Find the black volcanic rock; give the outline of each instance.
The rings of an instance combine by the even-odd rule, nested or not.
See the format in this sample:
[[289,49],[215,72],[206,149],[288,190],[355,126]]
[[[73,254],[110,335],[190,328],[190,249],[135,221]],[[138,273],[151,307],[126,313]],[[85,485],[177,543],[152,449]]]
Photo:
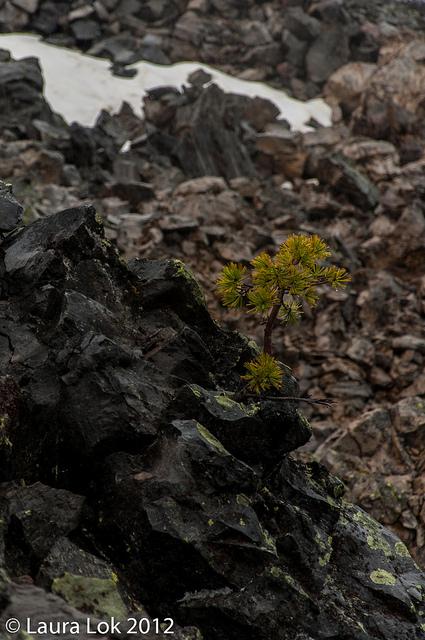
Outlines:
[[[361,32],[350,36],[350,59],[367,59],[367,47],[377,45],[382,52],[376,64],[351,62],[330,76],[328,96],[340,103],[344,119],[335,126],[318,128],[303,135],[288,131],[273,121],[276,108],[270,103],[241,96],[219,96],[224,121],[208,123],[208,137],[201,118],[195,123],[195,139],[218,142],[205,165],[221,171],[220,147],[227,138],[249,156],[258,176],[229,179],[204,176],[190,181],[174,151],[191,126],[190,110],[204,99],[200,86],[205,79],[180,91],[164,86],[151,91],[147,119],[138,119],[127,104],[115,117],[103,112],[94,128],[60,126],[38,119],[16,125],[13,92],[6,95],[0,161],[0,175],[14,183],[18,200],[24,205],[26,222],[94,198],[105,222],[107,235],[126,256],[147,258],[174,257],[185,261],[200,275],[212,311],[232,328],[239,327],[260,341],[263,328],[250,314],[227,314],[213,293],[214,283],[224,261],[249,261],[258,251],[274,251],[287,234],[296,231],[319,234],[329,242],[336,261],[349,269],[354,279],[347,291],[323,293],[322,304],[296,328],[276,328],[277,354],[297,369],[302,394],[336,399],[334,407],[305,407],[313,419],[314,436],[299,455],[316,455],[346,481],[350,498],[400,536],[422,566],[425,560],[422,476],[423,447],[418,425],[406,435],[404,428],[393,442],[392,430],[383,428],[376,455],[367,451],[371,436],[352,438],[351,430],[364,411],[387,405],[396,411],[402,398],[413,402],[425,393],[423,354],[413,346],[394,347],[400,337],[419,338],[423,332],[423,248],[424,244],[423,123],[420,104],[424,89],[423,42],[399,31],[399,19],[388,24],[363,24]],[[176,275],[181,267],[172,260],[142,261],[135,276],[143,277],[144,313],[139,325],[149,363],[172,376],[221,397],[221,391],[211,388],[210,372],[220,355],[211,340],[207,343],[195,324],[209,315],[190,308],[190,297]],[[61,312],[61,295],[49,286],[38,293],[48,301],[35,336],[29,324],[33,308],[24,309],[0,336],[2,371],[25,360],[38,367],[36,376],[28,369],[35,418],[42,411],[42,419],[31,423],[38,436],[34,450],[43,442],[42,429],[55,421],[62,376],[49,366],[47,349],[42,341],[46,318]],[[100,361],[126,362],[131,353],[101,335],[82,344],[81,354],[73,354],[69,381],[76,380],[76,394],[64,389],[73,412],[80,395],[89,404],[90,392],[85,386],[87,379],[98,390],[105,380],[95,368]],[[250,422],[249,444],[231,436],[225,443],[231,453],[256,465],[257,455],[269,457],[268,464],[281,455],[285,438],[290,449],[308,435],[303,429],[286,428],[275,434],[272,417],[263,431]],[[152,441],[151,424],[124,426],[107,423],[100,439],[97,433],[103,417],[96,416],[95,426],[85,423],[83,406],[75,432],[94,458],[112,448],[123,431],[127,444]],[[5,375],[0,380],[0,396],[10,397],[6,429],[14,429],[23,408],[21,387]],[[260,25],[271,5],[247,2],[232,19],[249,25],[251,40],[266,34],[264,28],[253,28],[253,15]],[[47,283],[61,282],[61,261],[51,263],[48,245],[30,264]],[[128,62],[133,42],[169,42],[162,27],[156,35],[122,36],[115,53]],[[67,292],[63,328],[89,313],[81,296]],[[22,448],[3,447],[1,479],[11,478],[10,466]],[[381,10],[391,14],[395,3],[362,1],[364,17]],[[274,40],[282,42],[281,21],[289,12],[281,11],[278,17],[271,15],[267,28]],[[114,416],[127,418],[128,410],[112,393],[106,408]],[[13,274],[1,283],[4,306],[14,286],[24,282]],[[339,3],[315,3],[317,12],[331,22]],[[228,339],[222,353],[241,354],[247,343]],[[230,381],[217,370],[215,378],[222,389],[235,390],[237,375]],[[314,42],[298,25],[295,35],[304,48]],[[239,151],[225,148],[225,171]],[[51,10],[67,11],[72,3],[50,3]],[[79,6],[78,14],[95,16],[95,7]],[[218,38],[217,44],[228,62],[232,52]],[[297,22],[309,25],[306,2]],[[225,422],[217,424],[219,439],[228,436]],[[258,67],[243,76],[263,78]],[[398,4],[407,19],[417,14]],[[204,17],[203,23],[215,24],[221,38],[220,24]],[[190,155],[186,158],[189,173],[195,163]],[[56,34],[57,42],[70,43],[61,33]],[[11,58],[7,52],[0,52],[4,64]],[[343,7],[351,9],[357,3],[346,0]],[[163,313],[168,301],[174,314]],[[24,247],[21,258],[32,259]],[[199,15],[206,3],[197,3]],[[75,443],[78,452],[85,446]]]
[[375,208],[379,201],[379,192],[375,185],[351,163],[342,157],[339,153],[325,154],[319,159],[315,168],[317,177],[325,183],[328,184],[335,193],[344,195],[351,200],[358,206],[364,208]]
[[333,72],[346,63],[349,59],[349,43],[348,34],[341,28],[332,26],[323,29],[321,33],[308,50],[306,57],[306,69],[308,78],[319,85],[326,81]]
[[13,196],[11,185],[5,183],[0,180],[0,232],[7,232],[11,231],[22,221],[23,213],[23,208]]
[[[286,453],[307,440],[310,431],[295,402],[262,401],[245,404],[235,402],[243,363],[252,355],[252,348],[243,336],[223,330],[210,318],[197,283],[179,260],[136,261],[127,266],[105,239],[100,221],[92,207],[79,207],[45,218],[7,237],[1,245],[0,362],[0,456],[2,479],[0,486],[0,625],[9,617],[77,621],[86,613],[98,620],[131,615],[174,619],[177,639],[233,640],[237,638],[260,639],[418,640],[423,636],[422,597],[425,579],[400,540],[358,508],[341,499],[345,487],[321,465],[296,463]],[[296,382],[287,374],[287,393],[296,394]],[[124,626],[120,637],[131,637]]]
[[241,136],[235,114],[225,93],[216,85],[211,85],[202,91],[195,102],[179,109],[172,132],[176,138],[176,143],[174,151],[184,172],[191,177],[206,175],[219,175],[229,179],[239,176],[254,175],[255,171],[247,150],[241,141]]
[[[184,173],[190,177],[209,176],[222,176],[229,180],[240,176],[254,176],[256,172],[251,152],[250,145],[257,131],[263,131],[267,124],[275,122],[280,110],[270,101],[257,97],[253,99],[236,94],[227,94],[213,83],[204,88],[200,84],[191,87],[181,94],[174,89],[161,88],[157,90],[150,91],[144,101],[145,109],[145,116],[150,128],[149,144],[159,153],[164,153],[165,148]],[[152,125],[159,128],[156,132],[152,131]]]
[[[6,565],[10,575],[15,576],[30,572],[33,564],[45,557],[57,539],[73,531],[79,524],[84,498],[73,494],[68,491],[55,489],[37,482],[29,487],[21,487],[14,483],[3,483],[0,488],[0,502],[2,506],[4,525],[7,529],[9,540],[7,546]],[[25,555],[29,561],[28,566],[22,566],[23,558],[22,549],[26,551]]]
[[27,58],[19,61],[10,60],[0,61],[0,124],[1,128],[14,126],[20,132],[30,125],[32,120],[37,118],[48,121],[53,119],[52,111],[43,96],[43,79],[39,63],[36,58]]
[[[187,385],[180,392],[176,400],[177,406],[181,408],[181,413],[186,415],[188,410],[218,438],[228,450],[240,459],[253,463],[264,461],[271,463],[281,459],[285,453],[292,451],[306,443],[311,438],[311,430],[307,421],[303,421],[294,403],[289,402],[265,401],[257,403],[253,400],[247,403],[241,403],[225,394],[215,393],[196,385]],[[295,381],[289,380],[285,393],[296,395],[297,390]]]

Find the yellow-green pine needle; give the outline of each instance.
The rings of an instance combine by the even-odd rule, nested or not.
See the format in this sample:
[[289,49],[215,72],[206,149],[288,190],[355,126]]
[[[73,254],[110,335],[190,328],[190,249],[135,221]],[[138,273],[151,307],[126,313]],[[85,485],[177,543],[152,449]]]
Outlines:
[[322,260],[331,255],[328,245],[317,235],[315,234],[309,237],[310,252],[311,258],[315,261]]
[[334,288],[344,287],[351,279],[350,275],[347,272],[345,268],[341,268],[333,266],[327,268],[326,273],[326,279],[329,284]]
[[263,352],[255,359],[247,363],[245,366],[248,372],[248,373],[241,377],[247,381],[248,388],[255,393],[260,393],[273,387],[277,389],[281,388],[282,384],[283,372],[279,363],[274,357]]
[[319,297],[315,287],[309,287],[304,291],[303,296],[303,297],[310,307],[313,307],[317,305]]
[[267,270],[273,268],[273,261],[271,257],[268,253],[264,251],[252,259],[251,264],[254,270],[260,270],[258,271]]
[[243,306],[245,302],[245,299],[242,291],[242,287],[247,271],[246,267],[232,262],[224,267],[217,281],[217,289],[224,305],[230,308],[237,308]]
[[278,292],[275,288],[262,286],[255,286],[249,291],[248,296],[250,311],[265,314],[278,302]]
[[300,303],[294,300],[283,303],[279,315],[279,319],[288,324],[294,324],[298,322],[302,313],[302,308]]

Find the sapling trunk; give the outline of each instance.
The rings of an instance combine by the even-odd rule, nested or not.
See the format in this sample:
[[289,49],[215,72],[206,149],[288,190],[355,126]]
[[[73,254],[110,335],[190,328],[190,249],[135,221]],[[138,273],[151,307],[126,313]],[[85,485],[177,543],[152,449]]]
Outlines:
[[271,311],[265,326],[264,333],[264,343],[263,347],[263,351],[269,355],[273,355],[272,342],[272,337],[274,326],[278,316],[281,306],[281,301],[272,307]]

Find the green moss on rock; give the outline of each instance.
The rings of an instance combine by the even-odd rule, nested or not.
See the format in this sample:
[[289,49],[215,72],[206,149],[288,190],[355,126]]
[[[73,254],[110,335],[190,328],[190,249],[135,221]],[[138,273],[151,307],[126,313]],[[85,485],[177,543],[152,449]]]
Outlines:
[[274,539],[267,530],[260,526],[263,540],[263,545],[262,543],[261,548],[277,556],[277,552],[276,543]]
[[215,399],[219,405],[225,409],[232,410],[239,409],[249,417],[250,417],[258,413],[260,407],[259,403],[250,403],[248,406],[242,403],[238,403],[227,395],[214,395]]
[[329,563],[332,552],[332,544],[333,540],[332,536],[328,536],[327,539],[323,538],[320,532],[316,532],[315,541],[320,551],[320,554],[318,560],[320,566],[324,567]]
[[367,543],[370,548],[374,550],[382,552],[386,557],[392,556],[392,550],[390,544],[383,538],[379,536],[375,533],[371,533],[367,535]]
[[400,541],[395,544],[394,549],[396,554],[402,557],[406,557],[406,558],[410,557],[410,554],[406,546],[403,542]]
[[308,594],[305,591],[297,581],[289,574],[285,572],[278,566],[273,566],[268,568],[267,572],[273,577],[284,582],[299,594],[305,598],[309,598]]
[[300,410],[297,409],[296,412],[300,422],[307,428],[310,430],[311,430],[311,426],[308,420],[307,419]]
[[230,455],[229,453],[218,439],[209,431],[204,426],[197,422],[197,429],[202,438],[222,455]]
[[244,494],[237,494],[236,499],[237,504],[248,507],[251,505],[251,500]]
[[202,394],[199,388],[195,385],[188,385],[188,386],[194,395],[195,397],[200,398],[202,397]]
[[236,406],[240,407],[240,405],[226,395],[215,395],[216,400],[223,408],[233,410]]
[[124,619],[127,614],[127,610],[123,601],[118,591],[116,580],[113,575],[110,579],[88,577],[66,573],[63,577],[57,578],[53,581],[52,587],[52,591],[64,598],[67,603],[78,609],[100,616],[114,617],[117,619]]
[[206,307],[205,298],[201,289],[198,282],[193,274],[180,259],[174,259],[171,261],[175,269],[174,275],[178,278],[184,278],[187,282],[194,297],[197,303],[201,306]]
[[1,416],[0,417],[0,448],[6,447],[10,448],[12,447],[12,443],[10,439],[7,434],[7,427],[9,422],[9,418],[8,415],[3,415]]
[[389,572],[383,569],[378,569],[371,572],[370,578],[375,584],[384,585],[394,586],[397,582],[397,578]]

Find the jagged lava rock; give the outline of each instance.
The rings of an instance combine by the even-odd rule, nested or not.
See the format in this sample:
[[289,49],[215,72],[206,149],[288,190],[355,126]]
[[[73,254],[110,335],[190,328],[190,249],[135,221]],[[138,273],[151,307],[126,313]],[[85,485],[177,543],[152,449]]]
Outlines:
[[0,232],[7,232],[11,231],[21,222],[23,215],[23,208],[14,197],[12,192],[11,185],[7,184],[0,180]]
[[[328,638],[352,640],[419,640],[423,635],[422,600],[425,578],[399,539],[360,510],[341,499],[344,486],[317,463],[306,465],[291,459],[287,453],[307,440],[310,431],[295,402],[260,401],[243,406],[234,400],[244,363],[255,349],[242,335],[222,330],[210,317],[197,284],[181,262],[174,260],[136,260],[127,266],[105,239],[101,222],[92,207],[79,207],[45,218],[8,236],[1,245],[0,355],[1,467],[0,502],[0,624],[9,616],[77,620],[86,612],[100,619],[114,614],[123,619],[133,610],[176,621],[176,638],[291,640]],[[287,393],[297,394],[296,382],[287,374]],[[181,399],[189,390],[192,399],[185,404]]]
[[23,130],[30,125],[33,119],[37,118],[48,121],[53,119],[53,114],[42,94],[43,84],[43,79],[39,63],[36,58],[28,58],[18,61],[10,60],[0,61],[0,124],[2,128],[10,126],[11,121],[18,130]]

